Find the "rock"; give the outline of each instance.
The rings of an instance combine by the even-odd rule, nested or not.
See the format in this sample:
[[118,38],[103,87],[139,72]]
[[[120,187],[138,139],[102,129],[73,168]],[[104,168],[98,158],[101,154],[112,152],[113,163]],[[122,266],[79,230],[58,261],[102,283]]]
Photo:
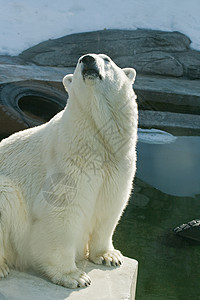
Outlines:
[[190,43],[190,39],[181,33],[175,32],[166,32],[150,30],[104,30],[100,31],[81,33],[69,35],[58,39],[45,41],[21,53],[20,58],[39,65],[47,66],[61,66],[74,67],[76,64],[79,57],[86,53],[105,53],[107,54],[122,67],[128,66],[137,68],[135,69],[141,73],[154,74],[160,74],[179,77],[183,75],[183,66],[173,54],[174,53],[185,52],[189,49]]
[[183,67],[183,71],[184,75],[190,79],[200,79],[200,51],[193,50],[189,50],[178,53],[180,52],[174,53],[172,54],[175,59],[178,60]]
[[26,64],[27,66],[27,62],[26,62],[21,58],[17,56],[13,56],[3,55],[1,56],[0,57],[0,64],[5,64],[16,65],[16,64],[20,65],[24,65]]
[[197,65],[192,65],[188,67],[187,71],[187,75],[189,79],[200,79],[200,65],[196,66]]
[[183,76],[183,65],[176,59],[171,55],[167,53],[160,51],[150,51],[152,52],[144,53],[140,53],[130,56],[124,56],[116,58],[115,62],[121,66],[121,67],[132,66],[138,71],[144,74],[149,74],[162,75],[173,76],[178,77]]
[[139,125],[140,127],[149,128],[155,128],[165,130],[170,130],[171,133],[175,132],[175,135],[179,134],[182,135],[188,134],[195,135],[195,134],[199,135],[200,131],[200,115],[184,114],[168,112],[154,111],[141,110],[140,112],[139,110]]
[[[159,75],[154,76],[152,75],[143,75],[137,74],[134,88],[138,98],[137,100],[139,108],[145,110],[147,109],[173,112],[191,114],[200,114],[200,80],[190,80],[183,78],[166,77]],[[34,81],[40,81],[41,85],[49,83],[55,85],[56,83],[60,86],[55,86],[56,88],[63,89],[62,83],[61,82],[63,77],[67,74],[75,72],[73,67],[65,68],[30,65],[20,65],[0,64],[0,86],[10,82],[29,80]],[[128,65],[130,65],[131,61],[128,61]]]
[[72,73],[74,72],[74,68],[68,68],[46,67],[42,67],[34,65],[12,65],[9,63],[7,64],[0,64],[0,84],[2,84],[15,81],[30,80],[54,81],[61,82],[63,78],[66,74]]
[[157,77],[149,76],[144,76],[138,75],[135,82],[134,87],[135,91],[137,95],[137,100],[139,109],[146,110],[164,111],[180,113],[193,114],[200,114],[200,81],[198,80],[191,81],[186,79],[174,78],[167,78],[163,76],[155,76]]

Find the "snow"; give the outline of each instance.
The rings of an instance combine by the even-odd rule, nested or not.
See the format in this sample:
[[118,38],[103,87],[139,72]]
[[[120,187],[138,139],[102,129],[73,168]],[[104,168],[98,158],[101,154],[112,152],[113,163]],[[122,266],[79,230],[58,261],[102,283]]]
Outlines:
[[169,0],[165,1],[155,0],[115,0],[111,1],[103,0],[99,1],[89,0],[82,1],[78,0],[69,1],[63,0],[52,1],[46,0],[0,0],[0,55],[17,55],[26,49],[38,43],[51,38],[52,39],[74,33],[106,29],[133,29],[142,28],[169,31],[178,31],[188,35],[192,42],[191,47],[200,50],[200,0]]
[[169,144],[175,142],[177,138],[171,134],[162,130],[154,129],[146,129],[138,128],[138,141],[141,142],[149,144]]

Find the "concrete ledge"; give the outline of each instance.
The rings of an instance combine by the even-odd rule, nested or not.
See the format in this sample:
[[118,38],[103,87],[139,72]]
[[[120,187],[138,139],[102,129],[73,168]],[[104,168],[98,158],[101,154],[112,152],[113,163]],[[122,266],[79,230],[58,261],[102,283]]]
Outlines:
[[179,113],[194,114],[200,114],[200,80],[190,80],[186,79],[174,78],[159,76],[143,76],[139,75],[136,77],[136,81],[134,85],[134,88],[138,97],[139,108],[144,109],[148,109],[160,111],[167,111]]
[[4,64],[0,64],[0,84],[2,84],[15,81],[32,80],[42,80],[53,81],[57,81],[61,82],[63,78],[66,74],[72,73],[74,72],[74,68],[70,68],[48,67],[42,67],[34,65],[18,65]]
[[[158,76],[154,76],[137,75],[135,85],[134,83],[134,88],[138,97],[139,106],[146,103],[144,102],[151,103],[152,108],[157,105],[162,105],[166,103],[169,107],[172,106],[172,111],[176,111],[176,106],[180,113],[181,111],[181,107],[185,107],[186,109],[185,113],[194,113],[200,110],[200,80],[191,80]],[[61,82],[65,75],[74,72],[74,67],[53,67],[30,65],[22,65],[0,64],[0,84],[16,81],[31,80],[39,80]]]
[[109,267],[95,265],[87,260],[77,265],[83,270],[88,273],[92,281],[92,283],[90,287],[82,289],[78,289],[72,290],[53,284],[44,278],[39,277],[35,274],[19,272],[13,270],[7,278],[0,281],[0,300],[28,300],[26,299],[34,300],[62,300],[66,299],[73,300],[81,300],[85,299],[92,300],[134,300],[136,287],[138,265],[137,261],[129,258],[125,258],[124,264],[118,268]]
[[142,90],[155,91],[165,93],[171,93],[183,95],[188,95],[200,97],[200,80],[190,80],[182,78],[176,78],[163,76],[143,75],[138,75],[137,73],[136,80],[134,87],[138,89],[138,90]]
[[[140,112],[139,125],[143,127],[167,129],[166,128],[174,128],[179,130],[179,128],[190,129],[199,134],[200,128],[200,80],[193,80],[181,79],[158,76],[145,76],[140,75],[136,77],[134,88],[138,97],[138,101]],[[33,80],[51,82],[55,84],[61,84],[62,79],[66,74],[73,73],[74,68],[48,67],[32,65],[0,64],[0,85],[16,81]]]
[[167,129],[174,129],[178,134],[178,131],[184,131],[192,132],[198,134],[200,133],[200,115],[185,114],[168,112],[152,111],[148,111],[142,110],[144,111],[139,111],[139,126],[145,128],[154,128],[166,130]]

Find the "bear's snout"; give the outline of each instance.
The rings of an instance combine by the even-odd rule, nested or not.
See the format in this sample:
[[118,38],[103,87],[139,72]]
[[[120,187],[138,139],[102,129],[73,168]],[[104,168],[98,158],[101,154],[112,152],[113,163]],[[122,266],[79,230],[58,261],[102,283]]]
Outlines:
[[82,63],[82,71],[83,79],[93,79],[97,78],[102,79],[102,76],[100,75],[100,71],[95,58],[93,56],[89,55],[86,55],[82,57],[79,62]]

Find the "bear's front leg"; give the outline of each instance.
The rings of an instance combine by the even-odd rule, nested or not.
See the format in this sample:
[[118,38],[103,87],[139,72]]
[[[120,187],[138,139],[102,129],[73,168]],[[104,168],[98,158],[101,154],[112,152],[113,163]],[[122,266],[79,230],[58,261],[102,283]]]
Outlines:
[[123,256],[119,250],[114,249],[114,247],[112,243],[112,235],[116,225],[112,226],[104,219],[102,222],[99,222],[98,225],[93,232],[89,245],[89,259],[96,264],[102,264],[108,266],[120,266],[123,262]]
[[125,207],[128,201],[132,184],[132,177],[126,178],[126,176],[119,177],[114,179],[112,184],[111,180],[107,180],[108,185],[104,186],[99,194],[99,195],[95,212],[94,221],[94,227],[92,233],[90,237],[89,246],[89,259],[93,262],[97,264],[103,264],[107,266],[120,266],[123,262],[123,256],[120,251],[116,250],[113,245],[112,241],[112,237],[115,229]]
[[[73,288],[86,287],[90,285],[91,281],[88,275],[83,271],[78,269],[75,262],[77,247],[77,240],[79,239],[78,230],[75,229],[76,226],[73,226],[73,222],[68,222],[69,228],[62,229],[62,224],[59,224],[59,220],[51,219],[42,219],[36,221],[33,226],[31,235],[30,240],[29,248],[30,254],[31,264],[35,271],[39,272],[44,275],[54,283],[68,288]],[[75,220],[75,217],[71,219]]]
[[116,226],[121,215],[122,210],[119,206],[117,210],[108,209],[108,210],[102,205],[101,209],[98,209],[98,215],[95,222],[95,227],[91,235],[89,243],[89,259],[93,262],[97,264],[102,264],[108,266],[120,266],[123,262],[123,256],[120,251],[116,250],[113,245],[112,241],[112,237]]

